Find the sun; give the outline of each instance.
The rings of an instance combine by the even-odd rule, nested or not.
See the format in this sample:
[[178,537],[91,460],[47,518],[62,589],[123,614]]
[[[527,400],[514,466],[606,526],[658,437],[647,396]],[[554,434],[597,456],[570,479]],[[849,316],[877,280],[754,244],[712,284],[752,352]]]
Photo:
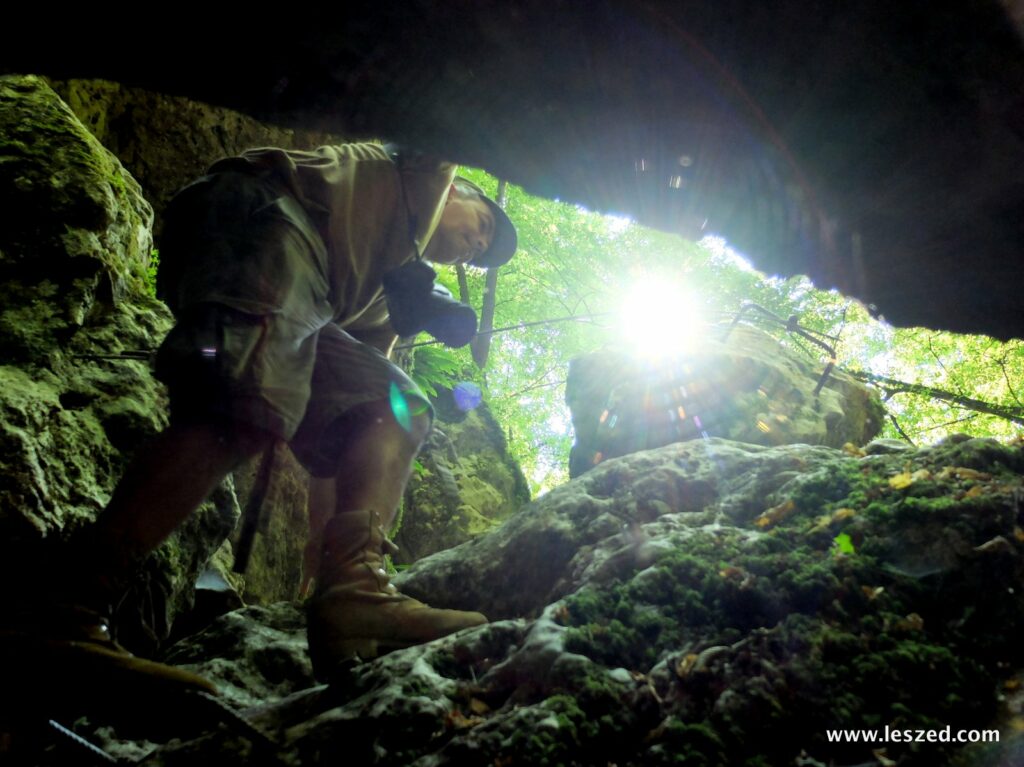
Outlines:
[[705,326],[698,304],[684,285],[676,279],[647,276],[633,283],[629,289],[619,311],[621,335],[628,349],[639,356],[656,357],[678,355],[692,349],[703,337]]

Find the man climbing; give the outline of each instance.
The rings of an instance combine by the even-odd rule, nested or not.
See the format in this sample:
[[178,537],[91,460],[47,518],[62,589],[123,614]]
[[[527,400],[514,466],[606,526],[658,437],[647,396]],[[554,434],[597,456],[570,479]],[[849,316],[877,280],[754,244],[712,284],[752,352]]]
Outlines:
[[[139,563],[184,521],[229,472],[283,439],[311,474],[311,528],[319,560],[315,592],[307,604],[310,648],[317,677],[327,680],[339,663],[426,641],[487,621],[480,613],[435,609],[398,593],[382,568],[391,543],[385,538],[432,416],[425,395],[386,357],[397,335],[426,328],[455,346],[469,341],[475,331],[475,316],[466,330],[464,307],[434,292],[433,272],[420,260],[494,268],[510,260],[516,249],[516,231],[504,212],[475,186],[454,176],[454,165],[369,144],[352,144],[299,152],[271,148],[252,150],[214,164],[206,175],[180,192],[167,209],[159,288],[178,320],[157,354],[157,376],[168,384],[171,398],[171,425],[136,457],[76,558],[80,585],[71,596],[77,620],[89,624],[78,632],[117,653],[98,603],[113,601]],[[125,654],[119,661],[130,670],[147,662]],[[142,671],[173,674],[178,671],[152,664]]]

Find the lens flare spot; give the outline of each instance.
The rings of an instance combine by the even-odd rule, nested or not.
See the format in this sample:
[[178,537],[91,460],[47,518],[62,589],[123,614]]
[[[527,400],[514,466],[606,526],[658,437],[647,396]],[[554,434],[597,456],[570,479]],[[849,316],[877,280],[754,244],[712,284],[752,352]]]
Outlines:
[[458,409],[464,412],[470,411],[479,406],[482,400],[482,391],[479,386],[472,382],[460,382],[453,387],[452,391],[455,404]]
[[398,424],[407,432],[411,432],[412,428],[412,418],[407,400],[404,394],[394,382],[391,382],[389,392],[390,406]]

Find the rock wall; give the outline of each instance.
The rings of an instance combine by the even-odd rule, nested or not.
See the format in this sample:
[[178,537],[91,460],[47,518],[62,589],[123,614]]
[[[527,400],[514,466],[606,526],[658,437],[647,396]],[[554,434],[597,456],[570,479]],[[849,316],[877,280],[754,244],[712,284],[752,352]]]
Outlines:
[[199,176],[216,160],[259,145],[306,149],[339,140],[327,133],[268,125],[236,111],[185,98],[157,93],[106,81],[73,79],[52,82],[52,86],[94,136],[117,157],[140,185],[144,196],[156,211],[154,230],[158,242],[162,224],[162,212],[176,191]]
[[[166,397],[143,361],[104,358],[124,352],[154,349],[172,322],[168,310],[148,293],[146,271],[151,245],[152,208],[136,182],[116,158],[104,149],[39,77],[0,77],[0,196],[6,207],[0,226],[0,559],[24,561],[40,542],[68,536],[102,510],[132,451],[165,424]],[[144,646],[167,635],[175,615],[190,602],[196,574],[232,527],[238,507],[228,484],[156,555],[140,582],[149,584],[126,607],[123,637],[131,645],[133,632]],[[126,616],[132,611],[149,615],[145,628]],[[18,587],[5,581],[5,589]]]
[[[404,497],[401,525],[395,539],[401,551],[393,558],[396,564],[409,564],[423,557],[465,542],[490,530],[509,517],[530,500],[528,484],[519,466],[509,453],[502,429],[484,403],[467,414],[438,402],[435,427],[418,459],[418,465]],[[450,400],[451,394],[441,391],[441,398]]]

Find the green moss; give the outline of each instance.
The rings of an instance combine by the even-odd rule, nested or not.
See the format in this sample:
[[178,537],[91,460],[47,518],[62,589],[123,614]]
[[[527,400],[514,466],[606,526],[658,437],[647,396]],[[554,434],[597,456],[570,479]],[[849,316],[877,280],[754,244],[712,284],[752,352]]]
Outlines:
[[683,722],[671,717],[658,728],[655,735],[658,742],[648,750],[643,763],[655,767],[674,765],[689,767],[724,767],[726,750],[725,745],[713,727],[704,722],[696,723]]
[[151,250],[145,276],[146,290],[147,294],[154,298],[157,296],[157,275],[160,261],[159,254],[159,250],[155,248]]

